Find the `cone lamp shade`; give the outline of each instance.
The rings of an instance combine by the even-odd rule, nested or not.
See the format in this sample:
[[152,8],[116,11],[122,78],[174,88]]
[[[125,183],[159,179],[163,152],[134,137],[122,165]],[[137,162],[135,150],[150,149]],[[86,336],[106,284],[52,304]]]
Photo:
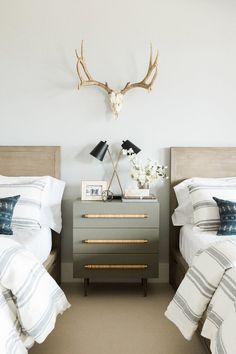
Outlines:
[[133,153],[137,154],[142,150],[139,148],[130,141],[129,140],[125,140],[121,145],[121,147],[125,150],[127,150],[132,149],[133,151]]
[[108,145],[106,141],[100,141],[90,153],[91,155],[101,161],[103,161],[104,158],[108,148]]

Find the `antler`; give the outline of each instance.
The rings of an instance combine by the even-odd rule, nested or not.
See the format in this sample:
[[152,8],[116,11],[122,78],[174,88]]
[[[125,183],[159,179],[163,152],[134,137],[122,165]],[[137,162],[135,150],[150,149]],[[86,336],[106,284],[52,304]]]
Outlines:
[[[80,56],[77,51],[78,50],[75,51],[78,60],[76,65],[77,71],[80,81],[80,86],[88,86],[95,85],[100,87],[106,91],[109,95],[112,91],[112,89],[110,89],[107,83],[108,82],[103,83],[93,79],[90,74],[86,66],[84,57],[83,52],[83,40],[81,43],[81,49]],[[81,72],[81,67],[86,77],[87,78],[84,78]]]
[[[133,83],[128,82],[124,88],[120,91],[123,95],[128,91],[131,89],[139,87],[144,89],[151,90],[152,88],[152,86],[156,78],[157,74],[157,65],[158,53],[157,53],[154,62],[152,59],[152,43],[150,46],[150,56],[148,70],[146,75],[143,80],[139,82]],[[149,82],[147,81],[150,80]]]

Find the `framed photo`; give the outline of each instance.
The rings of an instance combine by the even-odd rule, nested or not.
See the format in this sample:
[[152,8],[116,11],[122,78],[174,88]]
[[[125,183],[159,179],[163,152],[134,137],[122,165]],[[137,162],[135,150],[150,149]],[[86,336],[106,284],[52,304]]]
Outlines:
[[102,195],[103,191],[107,189],[107,182],[105,181],[82,181],[81,192],[81,200],[102,200]]

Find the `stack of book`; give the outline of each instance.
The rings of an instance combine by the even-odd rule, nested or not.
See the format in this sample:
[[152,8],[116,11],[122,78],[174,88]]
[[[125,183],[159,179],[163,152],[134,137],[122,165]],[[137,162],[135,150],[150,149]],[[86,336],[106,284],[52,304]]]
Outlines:
[[123,196],[122,198],[122,202],[157,202],[157,197],[155,195],[151,194],[148,196]]

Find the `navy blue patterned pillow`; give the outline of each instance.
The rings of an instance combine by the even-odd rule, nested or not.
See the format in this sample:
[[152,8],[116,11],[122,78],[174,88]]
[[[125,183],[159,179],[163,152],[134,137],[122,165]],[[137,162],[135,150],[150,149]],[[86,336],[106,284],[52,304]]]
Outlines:
[[17,202],[20,197],[20,195],[17,195],[17,196],[2,198],[0,200],[0,234],[8,235],[12,235],[13,233],[11,227],[12,216],[13,214],[14,208]]
[[234,202],[226,200],[219,199],[215,197],[213,197],[217,204],[219,209],[220,219],[220,225],[218,230],[217,235],[236,235],[236,202]]

